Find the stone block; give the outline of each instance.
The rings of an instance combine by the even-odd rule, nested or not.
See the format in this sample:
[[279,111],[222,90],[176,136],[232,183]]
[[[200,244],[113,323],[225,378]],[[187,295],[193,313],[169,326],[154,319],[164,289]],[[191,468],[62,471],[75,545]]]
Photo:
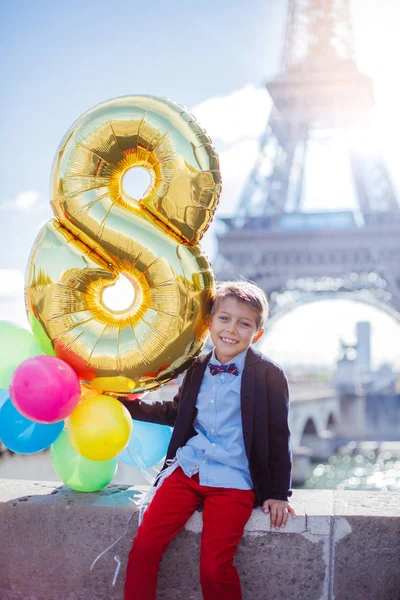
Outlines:
[[[290,517],[285,530],[271,530],[269,518],[259,509],[253,511],[238,550],[236,562],[241,577],[244,600],[286,600],[291,597],[297,600],[373,600],[399,600],[399,568],[400,510],[397,493],[295,491],[291,502],[299,516],[294,521]],[[137,509],[132,501],[143,489],[124,486],[110,486],[98,493],[79,494],[57,484],[0,480],[0,600],[121,600],[127,557],[137,526]],[[158,600],[202,600],[199,582],[199,557],[202,523],[201,512],[196,512],[167,550],[160,570],[158,592]],[[91,569],[94,559],[114,542],[118,541]],[[119,561],[121,567],[114,587],[113,581]]]

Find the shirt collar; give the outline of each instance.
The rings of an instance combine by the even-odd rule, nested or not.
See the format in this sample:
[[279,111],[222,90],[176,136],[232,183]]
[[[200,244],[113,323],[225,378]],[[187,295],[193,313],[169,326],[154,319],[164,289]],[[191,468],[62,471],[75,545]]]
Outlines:
[[248,350],[248,348],[241,353],[235,356],[232,360],[227,363],[222,363],[216,358],[215,353],[215,348],[214,348],[211,355],[210,362],[217,365],[234,363],[238,369],[240,373],[243,371],[244,366],[246,357]]

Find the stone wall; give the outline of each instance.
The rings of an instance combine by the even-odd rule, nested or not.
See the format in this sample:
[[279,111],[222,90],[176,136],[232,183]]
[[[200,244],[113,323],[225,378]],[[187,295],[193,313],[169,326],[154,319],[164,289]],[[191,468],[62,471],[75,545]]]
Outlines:
[[[271,531],[268,517],[257,508],[248,523],[237,556],[237,564],[242,580],[244,600],[398,600],[400,596],[400,508],[399,495],[395,493],[361,492],[295,491],[292,502],[299,516],[282,531]],[[131,498],[139,493],[139,488],[119,485],[110,486],[101,492],[90,494],[75,493],[55,483],[0,480],[0,600],[123,600],[123,580],[127,554],[137,526],[137,510]],[[201,600],[198,572],[198,560],[201,529],[201,513],[195,513],[182,532],[172,543],[165,556],[159,578],[159,600]],[[94,559],[125,531],[125,536],[89,570]],[[111,585],[120,559],[121,565],[115,586]]]

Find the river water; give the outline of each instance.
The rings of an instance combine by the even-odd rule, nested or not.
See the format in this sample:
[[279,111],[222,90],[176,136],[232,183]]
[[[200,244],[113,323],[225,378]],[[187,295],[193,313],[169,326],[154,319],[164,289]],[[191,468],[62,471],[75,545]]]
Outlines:
[[[314,464],[311,477],[301,486],[295,486],[299,489],[324,489],[394,491],[400,491],[400,443],[395,443],[381,450],[367,448],[362,448],[355,446],[351,448],[345,447],[323,464]],[[27,456],[5,453],[0,456],[0,478],[43,480],[56,481],[57,477],[51,463],[49,452],[45,451],[37,454]],[[138,468],[128,466],[120,462],[117,474],[113,480],[114,484],[149,484]]]
[[377,491],[400,491],[400,458],[397,453],[389,451],[380,452],[372,450],[365,454],[340,454],[331,456],[328,462],[315,465],[311,476],[300,489],[360,490]]

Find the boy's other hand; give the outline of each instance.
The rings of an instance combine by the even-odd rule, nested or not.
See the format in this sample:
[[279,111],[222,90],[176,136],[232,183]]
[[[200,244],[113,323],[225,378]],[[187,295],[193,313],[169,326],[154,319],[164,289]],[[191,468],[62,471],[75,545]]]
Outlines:
[[287,522],[289,513],[292,515],[292,518],[296,518],[296,514],[294,510],[287,501],[278,500],[274,499],[267,499],[263,504],[263,510],[265,514],[270,514],[271,520],[271,527],[278,529],[285,526]]

